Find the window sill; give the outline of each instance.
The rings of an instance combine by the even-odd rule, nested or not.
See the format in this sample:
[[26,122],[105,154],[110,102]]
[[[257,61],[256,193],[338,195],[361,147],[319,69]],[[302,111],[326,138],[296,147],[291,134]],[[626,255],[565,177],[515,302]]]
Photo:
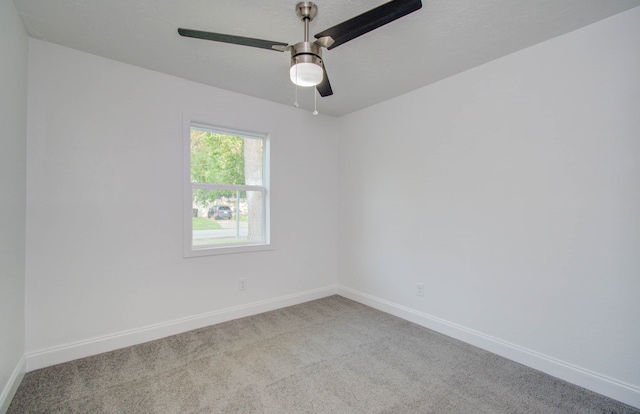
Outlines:
[[200,257],[242,253],[275,250],[273,243],[268,244],[244,245],[235,245],[211,247],[193,248],[184,252],[184,258]]

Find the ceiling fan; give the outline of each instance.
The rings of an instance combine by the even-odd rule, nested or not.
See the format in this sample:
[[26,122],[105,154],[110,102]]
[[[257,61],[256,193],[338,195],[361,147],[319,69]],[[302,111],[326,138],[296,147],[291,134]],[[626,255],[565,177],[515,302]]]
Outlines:
[[322,97],[331,96],[333,92],[323,63],[321,48],[332,49],[415,11],[419,10],[422,6],[421,0],[393,0],[352,18],[319,33],[314,36],[317,40],[309,42],[309,22],[313,20],[318,11],[317,5],[309,1],[299,2],[296,6],[296,15],[304,22],[304,41],[290,45],[285,43],[253,38],[181,28],[177,32],[182,36],[235,44],[260,48],[282,52],[291,51],[291,59],[290,78],[295,85],[307,87],[314,86]]

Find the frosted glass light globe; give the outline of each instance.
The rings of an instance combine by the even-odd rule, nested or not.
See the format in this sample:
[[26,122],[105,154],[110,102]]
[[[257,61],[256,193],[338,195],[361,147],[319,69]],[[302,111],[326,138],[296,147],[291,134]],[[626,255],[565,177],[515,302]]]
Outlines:
[[323,71],[322,67],[314,63],[306,62],[301,62],[290,67],[290,77],[292,82],[297,85],[303,87],[308,87],[315,86],[322,82],[323,76]]

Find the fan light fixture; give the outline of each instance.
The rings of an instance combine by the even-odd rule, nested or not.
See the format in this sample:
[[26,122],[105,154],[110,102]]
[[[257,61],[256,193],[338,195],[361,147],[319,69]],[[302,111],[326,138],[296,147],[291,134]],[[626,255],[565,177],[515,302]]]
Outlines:
[[321,65],[321,59],[315,55],[310,54],[306,55],[297,55],[292,58],[292,65],[290,69],[290,79],[295,85],[303,87],[310,87],[315,86],[321,83],[323,79],[323,68]]
[[311,87],[320,84],[323,78],[323,70],[318,64],[307,62],[303,62],[292,65],[290,71],[290,77],[292,82],[298,86],[305,87]]
[[321,44],[317,42],[309,42],[309,23],[317,14],[317,6],[311,2],[299,2],[296,7],[296,14],[301,18],[304,23],[304,41],[290,46],[291,54],[290,80],[297,86],[306,87],[317,86],[322,82],[324,75],[324,71],[321,54]]

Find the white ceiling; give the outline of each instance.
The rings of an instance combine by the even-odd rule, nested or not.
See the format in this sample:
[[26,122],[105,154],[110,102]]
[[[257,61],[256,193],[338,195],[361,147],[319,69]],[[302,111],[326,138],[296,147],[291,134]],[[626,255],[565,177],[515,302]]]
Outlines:
[[[176,33],[179,27],[259,38],[293,44],[303,40],[303,24],[295,14],[295,0],[13,0],[30,36],[97,55],[287,105],[293,105],[295,89],[288,76],[289,54],[261,49],[182,37]],[[640,5],[640,0],[424,0],[422,9],[323,54],[334,96],[318,99],[318,111],[327,115],[340,116],[419,88],[468,69]],[[319,11],[309,30],[312,35],[382,4],[385,0],[316,0]],[[299,88],[299,101],[304,109],[313,109],[313,94],[308,88]]]

